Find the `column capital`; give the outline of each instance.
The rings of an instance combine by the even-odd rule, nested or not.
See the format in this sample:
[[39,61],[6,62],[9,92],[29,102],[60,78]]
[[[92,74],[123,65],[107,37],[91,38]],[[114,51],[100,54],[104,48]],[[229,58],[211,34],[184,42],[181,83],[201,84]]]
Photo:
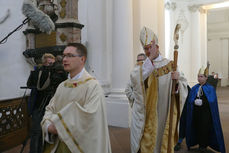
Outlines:
[[189,11],[192,13],[194,13],[198,11],[201,13],[205,13],[208,12],[204,9],[203,9],[201,4],[193,4],[195,5],[191,5],[187,6]]
[[164,5],[165,9],[175,11],[177,7],[177,4],[174,2],[166,2]]

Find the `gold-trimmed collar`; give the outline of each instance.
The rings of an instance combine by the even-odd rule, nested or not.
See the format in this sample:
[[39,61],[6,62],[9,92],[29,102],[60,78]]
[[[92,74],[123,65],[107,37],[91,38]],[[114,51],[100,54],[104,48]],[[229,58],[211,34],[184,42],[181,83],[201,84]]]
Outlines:
[[169,72],[173,71],[173,61],[170,61],[168,64],[162,67],[158,68],[153,71],[154,75],[154,76],[159,77],[169,73]]
[[75,88],[82,84],[83,84],[90,80],[95,80],[95,78],[91,77],[88,78],[82,81],[77,81],[73,80],[72,82],[72,80],[68,80],[64,83],[64,87],[71,88]]

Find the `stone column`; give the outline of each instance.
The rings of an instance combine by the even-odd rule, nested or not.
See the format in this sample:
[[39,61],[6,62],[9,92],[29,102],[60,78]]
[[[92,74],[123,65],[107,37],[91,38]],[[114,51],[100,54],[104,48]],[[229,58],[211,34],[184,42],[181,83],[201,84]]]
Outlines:
[[200,31],[198,27],[200,23],[199,22],[199,12],[197,11],[191,13],[191,22],[190,20],[191,28],[191,59],[191,63],[189,64],[193,65],[191,67],[191,80],[189,80],[192,85],[193,83],[193,85],[197,83],[197,74],[200,67],[201,69],[201,58],[200,41]]
[[190,10],[191,12],[191,20],[190,24],[191,28],[191,64],[190,62],[191,68],[191,79],[189,80],[191,85],[191,86],[197,83],[197,77],[198,71],[202,66],[206,67],[207,65],[207,46],[206,48],[207,41],[206,16],[205,12],[202,10],[201,10],[199,6],[196,6],[196,9]]
[[103,88],[106,94],[109,92],[108,89],[110,85],[110,62],[111,50],[108,45],[108,43],[110,40],[109,36],[107,36],[109,26],[108,17],[108,15],[110,19],[109,13],[107,13],[107,6],[109,2],[110,1],[102,0],[98,0],[94,1],[90,1],[78,3],[81,5],[87,8],[85,9],[81,8],[82,11],[80,15],[80,20],[85,26],[82,37],[83,37],[83,43],[87,46],[88,50],[88,59],[86,64],[86,68],[89,72],[91,74],[96,77],[97,80],[99,81]]
[[106,99],[107,100],[108,114],[108,122],[110,125],[124,127],[128,127],[129,116],[128,113],[129,109],[128,100],[125,95],[124,91],[127,83],[129,80],[130,73],[133,67],[133,30],[132,25],[133,27],[132,18],[132,0],[113,0],[112,6],[113,12],[112,11],[113,16],[112,21],[112,62],[112,70],[111,88],[110,93]]

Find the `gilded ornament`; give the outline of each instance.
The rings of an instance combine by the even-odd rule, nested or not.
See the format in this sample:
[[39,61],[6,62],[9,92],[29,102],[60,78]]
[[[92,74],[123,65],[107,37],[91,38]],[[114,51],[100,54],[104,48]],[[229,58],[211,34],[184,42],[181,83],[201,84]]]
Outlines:
[[61,41],[64,42],[67,40],[67,37],[63,32],[60,36]]
[[67,0],[61,0],[60,4],[63,9],[65,7],[67,2],[65,1]]

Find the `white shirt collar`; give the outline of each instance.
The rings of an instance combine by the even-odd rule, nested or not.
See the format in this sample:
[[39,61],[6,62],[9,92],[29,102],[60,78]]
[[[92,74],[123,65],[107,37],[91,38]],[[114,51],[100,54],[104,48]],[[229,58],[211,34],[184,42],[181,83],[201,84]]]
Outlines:
[[71,78],[69,73],[68,75],[68,79],[72,80],[76,80],[80,78],[81,78],[82,75],[84,71],[84,68],[83,68],[80,73],[79,73],[73,77]]
[[162,57],[159,53],[159,56],[155,59],[152,61],[161,61],[162,59]]

